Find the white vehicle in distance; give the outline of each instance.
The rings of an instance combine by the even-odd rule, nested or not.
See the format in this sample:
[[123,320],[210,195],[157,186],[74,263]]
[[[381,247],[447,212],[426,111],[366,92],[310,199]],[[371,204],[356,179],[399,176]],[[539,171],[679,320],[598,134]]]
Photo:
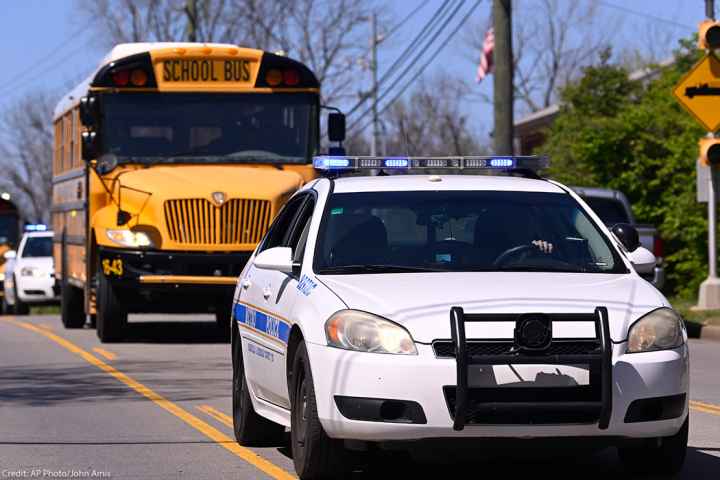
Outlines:
[[44,225],[28,225],[19,245],[17,253],[10,255],[12,264],[7,267],[4,283],[6,312],[18,315],[28,315],[30,305],[52,304],[59,302],[59,290],[54,277],[54,266],[52,254],[52,247],[53,232],[47,230]]
[[[235,296],[232,338],[234,431],[240,444],[253,445],[281,440],[284,428],[290,427],[292,455],[300,479],[332,477],[345,467],[348,450],[417,448],[439,439],[450,445],[500,439],[578,442],[579,438],[616,448],[629,471],[673,473],[684,463],[688,434],[688,346],[684,323],[664,296],[638,274],[652,271],[656,258],[640,244],[633,226],[620,224],[609,230],[575,192],[563,185],[534,175],[548,160],[540,157],[468,157],[434,158],[316,157],[315,166],[329,175],[306,185],[286,203],[239,278]],[[370,168],[390,175],[362,176]]]

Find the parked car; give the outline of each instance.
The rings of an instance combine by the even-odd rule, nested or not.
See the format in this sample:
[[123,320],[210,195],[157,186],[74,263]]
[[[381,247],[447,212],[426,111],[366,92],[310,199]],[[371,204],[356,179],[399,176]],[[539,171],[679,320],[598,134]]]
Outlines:
[[659,289],[663,288],[665,280],[665,272],[663,258],[663,242],[655,227],[647,224],[638,224],[632,211],[630,203],[625,195],[617,190],[599,188],[579,187],[572,187],[608,227],[621,223],[633,225],[639,234],[641,245],[654,253],[657,259],[656,267],[652,273],[643,275],[644,278],[654,284]]
[[3,299],[5,312],[17,315],[28,315],[30,305],[57,303],[59,299],[59,290],[54,277],[54,267],[52,253],[52,247],[53,231],[32,231],[24,234],[16,254],[9,253],[5,258],[9,257],[4,282],[5,295]]

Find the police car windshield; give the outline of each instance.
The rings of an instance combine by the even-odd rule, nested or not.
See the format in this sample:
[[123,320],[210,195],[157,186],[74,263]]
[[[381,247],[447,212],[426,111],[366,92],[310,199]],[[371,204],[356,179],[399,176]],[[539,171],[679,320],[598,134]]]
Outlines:
[[306,163],[314,152],[316,143],[317,99],[311,94],[280,93],[266,94],[170,93],[124,93],[103,95],[101,101],[102,119],[102,153],[115,155],[120,163]]
[[21,256],[22,258],[39,257],[52,257],[52,237],[48,236],[40,236],[36,237],[27,237]]
[[332,195],[320,231],[316,249],[314,268],[317,274],[396,273],[427,271],[523,271],[626,273],[626,268],[607,238],[569,195],[556,193],[481,191],[407,191],[395,192],[340,193]]

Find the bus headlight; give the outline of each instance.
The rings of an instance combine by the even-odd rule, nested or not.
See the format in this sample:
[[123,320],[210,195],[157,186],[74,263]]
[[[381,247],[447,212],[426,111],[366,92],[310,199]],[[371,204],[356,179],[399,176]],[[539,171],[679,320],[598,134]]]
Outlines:
[[671,349],[681,346],[684,342],[684,326],[682,318],[673,309],[663,307],[655,310],[647,314],[635,322],[630,328],[628,336],[628,342],[627,353],[635,353]]
[[329,346],[350,350],[375,353],[414,355],[418,354],[413,339],[405,328],[388,320],[366,312],[355,310],[342,310],[332,315],[326,322],[325,327],[327,341]]
[[150,237],[146,232],[140,231],[133,231],[126,229],[106,229],[107,237],[113,242],[121,246],[137,248],[144,248],[153,247],[154,245]]

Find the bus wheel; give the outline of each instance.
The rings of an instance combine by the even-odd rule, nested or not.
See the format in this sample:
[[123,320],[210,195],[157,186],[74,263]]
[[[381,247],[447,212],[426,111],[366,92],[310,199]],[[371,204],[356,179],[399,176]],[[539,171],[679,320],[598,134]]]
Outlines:
[[63,235],[61,257],[61,321],[65,328],[82,328],[85,322],[84,299],[84,292],[70,285],[68,281],[68,258],[64,232]]
[[120,305],[113,287],[101,270],[97,272],[98,286],[96,295],[97,311],[96,330],[98,338],[104,343],[117,341],[122,339],[123,330],[127,323],[127,311]]
[[[15,301],[13,309],[15,315],[29,315],[29,305],[23,302],[18,295],[17,288],[15,288]],[[16,278],[14,284],[14,285],[18,285],[17,284]]]

